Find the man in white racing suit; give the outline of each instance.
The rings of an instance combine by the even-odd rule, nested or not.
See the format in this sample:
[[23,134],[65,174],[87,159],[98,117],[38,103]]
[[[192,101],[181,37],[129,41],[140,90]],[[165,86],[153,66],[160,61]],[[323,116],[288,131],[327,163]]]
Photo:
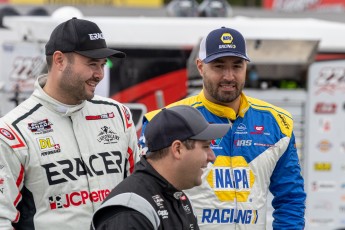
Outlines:
[[107,48],[102,32],[95,23],[74,18],[61,24],[53,31],[50,39],[46,45],[46,52],[48,68],[48,74],[38,77],[33,94],[25,101],[0,119],[0,229],[4,230],[17,229],[55,230],[88,229],[90,225],[92,214],[116,185],[133,172],[134,164],[139,160],[136,131],[130,110],[125,106],[114,100],[94,95],[95,87],[104,77],[104,67],[108,57],[124,58],[125,54],[119,51]]

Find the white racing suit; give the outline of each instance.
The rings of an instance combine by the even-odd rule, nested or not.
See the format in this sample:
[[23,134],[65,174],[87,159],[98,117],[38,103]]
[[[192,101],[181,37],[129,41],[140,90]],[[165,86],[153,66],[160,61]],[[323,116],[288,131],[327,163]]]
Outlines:
[[44,82],[46,76],[40,76],[35,84],[35,90],[31,96],[16,108],[0,119],[0,230],[19,229],[54,230],[89,229],[93,213],[114,187],[127,176],[133,172],[134,165],[139,159],[137,141],[137,135],[130,111],[127,107],[111,99],[96,96],[91,100],[76,106],[66,106],[49,97],[42,89],[39,82]]

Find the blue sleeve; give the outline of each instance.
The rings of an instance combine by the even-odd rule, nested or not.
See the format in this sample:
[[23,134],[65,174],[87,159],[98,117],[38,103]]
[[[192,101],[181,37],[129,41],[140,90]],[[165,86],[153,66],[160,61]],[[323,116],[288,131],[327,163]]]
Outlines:
[[139,151],[141,156],[146,154],[147,150],[147,148],[145,142],[145,138],[144,134],[146,126],[148,123],[148,121],[144,115],[143,122],[143,123],[142,127],[141,132],[138,143],[139,147]]
[[305,223],[304,214],[305,216],[305,206],[306,194],[304,191],[304,180],[301,174],[301,169],[297,153],[294,134],[293,132],[287,149],[278,161],[271,177],[270,190],[274,197],[272,203],[274,209],[273,216],[274,219],[273,224],[273,230],[283,229],[287,230],[291,229],[298,230],[304,229]]

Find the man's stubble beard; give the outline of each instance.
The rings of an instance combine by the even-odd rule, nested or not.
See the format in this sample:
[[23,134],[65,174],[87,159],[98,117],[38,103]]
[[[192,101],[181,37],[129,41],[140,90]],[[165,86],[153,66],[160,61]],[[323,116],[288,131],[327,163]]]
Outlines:
[[205,77],[204,80],[204,88],[212,98],[221,103],[230,103],[236,100],[241,94],[244,87],[244,83],[240,84],[236,83],[236,89],[235,91],[227,92],[221,92],[219,89],[219,84],[215,84],[208,80],[205,80]]

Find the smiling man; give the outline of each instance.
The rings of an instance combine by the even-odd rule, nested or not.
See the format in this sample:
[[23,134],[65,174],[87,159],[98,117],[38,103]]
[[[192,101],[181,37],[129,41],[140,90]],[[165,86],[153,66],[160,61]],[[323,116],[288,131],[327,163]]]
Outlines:
[[230,124],[209,124],[198,110],[190,106],[181,105],[163,110],[156,115],[147,126],[145,131],[146,141],[149,151],[136,165],[134,174],[122,181],[111,193],[93,217],[92,229],[101,230],[128,230],[150,230],[154,229],[167,230],[199,230],[198,223],[188,198],[181,190],[197,187],[202,183],[201,177],[208,164],[216,159],[210,146],[211,140],[221,138],[230,128]]
[[125,53],[108,48],[102,32],[96,24],[90,21],[73,18],[57,26],[53,31],[45,49],[48,73],[38,77],[35,86],[35,90],[29,98],[7,114],[0,121],[0,165],[4,167],[0,169],[1,188],[0,199],[0,229],[48,230],[75,229],[89,229],[92,214],[116,185],[133,172],[135,162],[139,160],[136,131],[132,119],[130,109],[116,101],[95,95],[95,89],[97,85],[104,77],[104,66],[109,58],[125,58]]
[[[231,124],[233,126],[224,137],[212,141],[211,146],[216,156],[214,163],[208,165],[202,176],[203,180],[201,185],[184,191],[190,199],[197,215],[200,228],[204,230],[219,229],[237,229],[266,230],[266,223],[267,195],[269,191],[273,194],[273,229],[278,230],[283,229],[304,230],[304,216],[306,195],[304,191],[304,185],[295,144],[295,139],[293,131],[293,121],[289,112],[263,101],[246,96],[243,92],[247,69],[247,64],[250,60],[246,52],[246,41],[240,32],[231,28],[223,27],[212,31],[202,39],[196,65],[203,80],[203,89],[198,95],[190,97],[167,106],[168,107],[184,104],[193,106],[201,112],[208,122],[213,123]],[[145,142],[145,127],[155,118],[156,110],[145,115],[143,129],[140,140],[142,155],[147,149]]]

